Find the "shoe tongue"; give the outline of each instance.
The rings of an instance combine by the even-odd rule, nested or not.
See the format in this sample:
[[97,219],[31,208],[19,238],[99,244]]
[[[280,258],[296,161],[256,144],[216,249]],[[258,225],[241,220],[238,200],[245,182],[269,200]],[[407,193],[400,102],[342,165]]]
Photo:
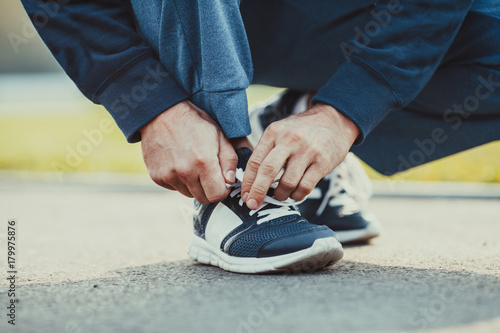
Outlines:
[[238,158],[237,168],[241,168],[244,172],[245,171],[248,160],[249,160],[252,153],[252,150],[248,148],[244,147],[236,150],[236,151]]

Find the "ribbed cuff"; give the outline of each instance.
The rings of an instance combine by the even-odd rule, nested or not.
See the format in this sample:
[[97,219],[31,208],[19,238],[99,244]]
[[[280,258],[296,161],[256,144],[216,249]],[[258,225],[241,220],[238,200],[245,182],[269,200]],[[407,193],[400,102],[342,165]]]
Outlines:
[[157,59],[151,51],[134,60],[109,79],[96,93],[94,101],[104,106],[112,116],[130,144],[141,140],[139,129],[169,108],[180,102],[189,98],[189,94],[175,81]]
[[312,100],[312,103],[321,102],[332,106],[347,117],[358,127],[360,134],[354,144],[360,144],[375,126],[391,111],[400,108],[401,104],[397,96],[389,84],[380,73],[376,72],[372,68],[360,61],[354,61],[349,63],[345,62],[327,83],[326,85],[321,88]]

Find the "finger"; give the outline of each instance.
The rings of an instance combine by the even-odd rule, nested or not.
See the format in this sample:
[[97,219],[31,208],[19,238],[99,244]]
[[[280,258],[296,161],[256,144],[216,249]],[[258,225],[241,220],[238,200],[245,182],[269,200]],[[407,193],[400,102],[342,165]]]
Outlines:
[[153,182],[158,185],[168,190],[175,191],[176,191],[175,187],[172,186],[164,181],[160,178],[154,178],[152,177]]
[[321,168],[316,164],[312,164],[306,171],[299,183],[296,189],[291,193],[290,197],[295,200],[300,201],[304,199],[307,195],[311,193],[314,188],[319,181],[324,175]]
[[176,190],[182,194],[187,197],[191,198],[195,197],[193,195],[189,190],[184,184],[180,184],[177,188],[176,186]]
[[267,156],[260,165],[257,175],[249,192],[247,203],[248,208],[253,210],[258,208],[263,202],[272,183],[280,171],[290,155],[290,152],[286,149],[275,147]]
[[176,180],[172,181],[171,181],[169,185],[165,184],[166,186],[162,186],[166,188],[167,188],[167,186],[171,188],[176,191],[177,191],[187,197],[192,198],[194,197],[185,184],[179,179]]
[[274,192],[274,196],[277,200],[284,201],[290,197],[291,193],[295,191],[300,181],[304,175],[310,163],[309,161],[303,158],[292,156],[288,161],[286,165],[284,174],[282,175],[279,183],[277,187]]
[[223,200],[229,193],[229,189],[225,185],[225,181],[222,175],[221,167],[216,159],[211,161],[207,161],[204,165],[200,166],[200,182],[203,189],[205,195],[210,202],[217,202]]
[[220,132],[219,152],[218,156],[221,169],[222,169],[222,173],[226,183],[231,184],[235,183],[235,171],[237,166],[238,158],[236,153],[233,147],[225,136]]
[[191,167],[183,167],[192,164],[192,162],[185,162],[177,167],[175,170],[175,175],[172,180],[170,180],[171,185],[175,187],[178,191],[182,193],[186,191],[190,193],[190,197],[194,197],[199,203],[203,204],[207,204],[208,200],[205,194],[202,186],[199,180],[198,172],[194,172],[198,169]]
[[186,186],[189,191],[196,200],[201,204],[206,204],[210,203],[210,202],[206,196],[204,190],[198,177],[196,177],[196,181],[192,181],[188,184],[186,184]]
[[165,184],[163,184],[159,185],[169,190],[175,191],[177,190],[173,187],[169,185]]
[[191,196],[195,198],[199,203],[204,204],[210,203],[209,202],[206,196],[203,188],[200,181],[198,173],[194,172],[194,170],[190,168],[186,169],[181,168],[177,170],[177,175],[174,186],[178,188],[186,188],[186,190],[190,192]]
[[248,196],[256,177],[261,164],[266,157],[269,153],[274,147],[274,140],[271,136],[264,133],[254,150],[246,166],[245,170],[244,179],[242,183],[242,197],[243,201],[247,202]]
[[[173,183],[172,181],[167,182],[166,180],[160,177],[151,177],[154,182],[158,185],[168,190],[174,191],[178,191],[176,187]],[[177,180],[174,183],[178,185],[176,186],[180,186],[183,184]],[[190,191],[184,191],[186,193]]]

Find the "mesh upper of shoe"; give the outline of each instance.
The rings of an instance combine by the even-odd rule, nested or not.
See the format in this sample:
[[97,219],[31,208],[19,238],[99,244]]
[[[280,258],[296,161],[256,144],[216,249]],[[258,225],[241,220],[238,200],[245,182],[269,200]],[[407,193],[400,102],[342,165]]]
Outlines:
[[232,256],[243,257],[257,257],[260,249],[270,242],[281,238],[310,233],[328,228],[311,224],[303,218],[299,216],[295,217],[291,216],[285,216],[266,222],[265,227],[253,231],[249,230],[249,232],[242,235],[235,240],[230,246],[227,253]]

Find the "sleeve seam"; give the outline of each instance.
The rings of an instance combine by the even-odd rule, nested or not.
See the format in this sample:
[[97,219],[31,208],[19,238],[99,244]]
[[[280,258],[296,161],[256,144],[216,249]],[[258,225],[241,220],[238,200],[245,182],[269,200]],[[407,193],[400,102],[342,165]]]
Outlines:
[[154,52],[152,50],[148,50],[143,53],[137,56],[124,65],[116,71],[110,75],[97,87],[95,91],[92,95],[91,100],[94,102],[96,102],[97,97],[112,80],[128,68],[133,65],[146,56]]
[[[381,73],[374,69],[372,67],[362,60],[356,57],[352,57],[353,60],[366,70],[373,74],[374,75],[388,87],[395,98],[397,102],[398,106],[397,108],[402,108],[403,106],[402,100],[395,90],[391,84]],[[345,61],[345,60],[341,62],[342,63],[346,62]]]

